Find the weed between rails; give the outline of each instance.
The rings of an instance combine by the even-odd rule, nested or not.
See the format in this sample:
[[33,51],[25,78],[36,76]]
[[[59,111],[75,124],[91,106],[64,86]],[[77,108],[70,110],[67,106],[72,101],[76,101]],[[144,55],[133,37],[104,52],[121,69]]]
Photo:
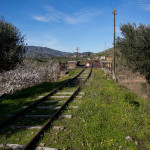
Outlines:
[[[44,146],[48,147],[52,147],[62,149],[71,150],[69,149],[84,150],[91,149],[91,150],[128,149],[132,150],[141,149],[150,149],[150,142],[149,144],[150,136],[150,123],[147,106],[147,100],[143,99],[132,93],[124,87],[106,78],[101,70],[95,68],[94,72],[95,76],[93,80],[89,79],[89,85],[84,87],[81,92],[85,93],[80,102],[75,102],[76,99],[69,104],[73,106],[78,106],[78,108],[74,109],[67,108],[62,114],[70,114],[74,117],[70,119],[66,118],[59,119],[54,121],[53,126],[63,126],[66,128],[63,130],[54,130],[53,128],[46,132],[44,138],[39,142],[44,144]],[[36,129],[30,130],[20,130],[15,133],[12,129],[8,129],[6,135],[1,135],[0,139],[6,143],[10,142],[13,143],[19,141],[19,144],[23,144],[27,142],[37,131]],[[40,122],[45,122],[45,119],[39,120],[41,119],[34,120],[32,119],[28,121],[34,125],[39,125]],[[26,120],[25,118],[22,123],[25,124]],[[9,134],[13,134],[11,138]],[[46,112],[46,114],[49,113],[51,114],[51,112]],[[21,124],[18,119],[18,124]],[[66,92],[66,89],[63,91]]]
[[[124,87],[114,82],[109,80],[103,75],[103,71],[94,69],[95,78],[93,80],[89,80],[90,86],[86,86],[81,90],[86,93],[81,100],[81,103],[77,103],[78,109],[66,109],[65,112],[67,114],[72,114],[74,118],[70,119],[64,119],[56,120],[53,125],[61,126],[65,126],[65,129],[60,131],[56,131],[52,129],[48,132],[41,142],[45,144],[48,147],[52,147],[69,150],[72,149],[76,149],[85,150],[90,149],[94,150],[127,149],[133,150],[140,149],[150,149],[149,137],[150,133],[150,122],[149,118],[148,113],[145,108],[146,104],[146,100],[141,98],[134,94]],[[134,102],[138,103],[138,106],[134,104]],[[71,106],[74,102],[70,103]]]
[[27,106],[34,102],[35,101],[41,98],[38,97],[46,95],[59,86],[68,79],[71,78],[81,71],[80,69],[74,69],[76,70],[71,70],[69,73],[70,76],[62,79],[55,82],[47,82],[39,84],[35,86],[34,86],[18,91],[11,95],[9,95],[5,97],[0,100],[0,122],[2,122],[7,119],[9,114],[14,114],[22,109],[23,106]]
[[[0,145],[1,143],[5,144],[9,143],[10,144],[27,144],[32,137],[40,130],[38,129],[27,129],[15,128],[16,125],[17,127],[24,126],[43,126],[43,124],[45,124],[50,117],[50,115],[52,115],[58,110],[54,109],[40,109],[36,108],[34,109],[30,108],[25,114],[26,115],[49,115],[45,117],[33,118],[26,118],[26,116],[21,116],[16,119],[16,120],[11,122],[11,127],[9,126],[7,126],[0,131]],[[15,108],[18,110],[22,108],[18,108],[20,105],[20,107],[28,105],[32,103],[28,103],[26,97],[21,99],[21,93],[24,93],[22,94],[29,93],[27,94],[32,96],[32,94],[31,93],[34,93],[34,98],[37,94],[37,98],[40,95],[46,95],[49,90],[49,92],[52,91],[54,89],[53,87],[60,85],[66,80],[64,79],[59,82],[55,83],[49,83],[49,88],[47,89],[46,90],[43,82],[42,86],[38,85],[34,87],[32,87],[33,91],[32,90],[29,94],[30,90],[26,89],[18,92],[21,92],[13,95],[12,96],[13,98],[11,99],[7,99],[3,100],[2,104],[10,102],[12,103],[8,104],[12,107],[7,113],[8,114],[13,114],[16,112]],[[50,97],[45,100],[48,102],[42,102],[36,106],[53,106],[55,107],[62,106],[62,104],[68,99],[66,98],[61,98],[61,104],[59,103],[51,103],[56,100],[55,99],[55,98]],[[80,69],[71,71],[71,77],[81,71]],[[33,102],[33,99],[28,97],[29,101]],[[39,94],[39,89],[43,91],[41,94],[40,92]],[[64,87],[63,90],[64,90],[69,88]],[[54,86],[50,86],[51,84],[56,85]],[[21,101],[22,102],[24,103],[22,105]],[[9,96],[9,98],[11,98],[11,96]],[[24,99],[25,102],[23,102]],[[76,88],[71,88],[74,89]],[[36,92],[37,91],[38,91],[37,93]]]

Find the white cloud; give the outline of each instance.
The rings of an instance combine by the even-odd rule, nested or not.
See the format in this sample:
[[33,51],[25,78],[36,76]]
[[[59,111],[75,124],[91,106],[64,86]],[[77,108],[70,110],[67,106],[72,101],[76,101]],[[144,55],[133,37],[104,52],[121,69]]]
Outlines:
[[33,20],[34,19],[38,21],[48,22],[49,20],[50,19],[44,16],[33,16]]
[[138,8],[140,8],[146,11],[150,11],[150,1],[148,0],[129,0],[129,4],[134,6]]
[[39,46],[51,48],[53,49],[62,51],[67,52],[71,51],[72,50],[68,47],[61,45],[58,39],[54,37],[44,34],[44,35],[39,36],[41,37],[28,37],[27,41],[28,45]]
[[150,11],[150,2],[149,4],[145,4],[143,7],[145,10]]
[[41,36],[37,38],[38,37],[30,37],[26,40],[29,40],[27,41],[29,45],[33,45],[37,46],[41,45],[39,46],[52,47],[58,44],[59,41],[54,37],[49,36],[45,35],[41,35]]
[[57,10],[50,6],[47,6],[46,8],[47,12],[46,14],[42,16],[43,15],[32,16],[33,18],[34,19],[38,21],[49,22],[51,21],[56,22],[63,22],[69,24],[75,24],[83,22],[87,22],[91,20],[93,17],[97,16],[102,13],[101,12],[100,10],[93,10],[87,9],[83,9],[71,15],[71,14],[69,15],[63,12]]

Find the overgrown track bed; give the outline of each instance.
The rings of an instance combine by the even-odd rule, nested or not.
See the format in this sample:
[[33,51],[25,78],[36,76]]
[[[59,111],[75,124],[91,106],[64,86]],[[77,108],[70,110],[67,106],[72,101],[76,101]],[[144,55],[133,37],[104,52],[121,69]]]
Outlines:
[[[5,123],[0,124],[0,144],[1,142],[0,148],[21,149],[29,149],[27,150],[35,149],[40,139],[40,138],[44,136],[44,132],[51,127],[52,127],[52,123],[55,119],[60,118],[72,118],[71,114],[67,114],[63,115],[62,111],[67,107],[72,109],[76,109],[78,107],[76,106],[68,106],[69,103],[71,101],[75,98],[77,99],[76,102],[80,101],[80,99],[84,93],[79,92],[81,88],[89,77],[91,75],[92,69],[83,69],[78,75],[71,79],[70,79],[61,86],[49,94],[43,97],[41,95],[41,99],[35,102],[29,106],[24,106],[22,110],[18,113],[16,115],[10,114],[11,118],[4,122]],[[64,127],[58,126],[54,126],[53,128],[57,130],[59,130]],[[47,149],[42,146],[37,148],[39,149]]]

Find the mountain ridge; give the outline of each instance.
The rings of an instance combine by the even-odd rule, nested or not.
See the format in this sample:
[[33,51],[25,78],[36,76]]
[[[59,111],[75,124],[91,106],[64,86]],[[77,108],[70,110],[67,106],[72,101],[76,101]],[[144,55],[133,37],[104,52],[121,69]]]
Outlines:
[[[59,57],[64,57],[76,55],[77,53],[64,52],[59,50],[55,50],[51,48],[44,47],[38,46],[34,46],[30,45],[32,46],[26,46],[25,50],[25,54],[24,54],[26,58],[44,58]],[[84,55],[88,56],[88,54],[89,52],[84,52],[82,53],[78,53],[78,55]],[[90,52],[91,54],[95,54],[91,52]]]
[[74,55],[72,53],[68,52],[63,52],[59,50],[55,50],[51,48],[44,47],[38,46],[26,46],[25,51],[25,56],[31,58],[40,57],[44,58],[42,57],[46,58],[53,57],[62,57]]

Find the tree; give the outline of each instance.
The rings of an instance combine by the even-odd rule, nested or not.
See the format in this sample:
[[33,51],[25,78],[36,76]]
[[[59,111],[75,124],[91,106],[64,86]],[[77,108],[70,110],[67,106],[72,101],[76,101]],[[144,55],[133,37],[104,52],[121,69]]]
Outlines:
[[5,21],[4,17],[0,17],[0,62],[1,60],[0,66],[0,70],[9,70],[14,68],[17,64],[21,62],[23,58],[24,48],[24,36],[22,36],[20,31],[11,23]]
[[91,55],[91,53],[89,51],[88,54],[89,58]]
[[143,25],[141,24],[137,27],[135,23],[132,24],[128,23],[129,24],[125,24],[121,25],[120,29],[121,31],[122,37],[118,37],[117,40],[116,44],[120,51],[122,55],[122,56],[126,61],[128,67],[132,69],[133,72],[140,72],[140,74],[144,75],[149,85],[150,85],[150,26],[148,25]]

